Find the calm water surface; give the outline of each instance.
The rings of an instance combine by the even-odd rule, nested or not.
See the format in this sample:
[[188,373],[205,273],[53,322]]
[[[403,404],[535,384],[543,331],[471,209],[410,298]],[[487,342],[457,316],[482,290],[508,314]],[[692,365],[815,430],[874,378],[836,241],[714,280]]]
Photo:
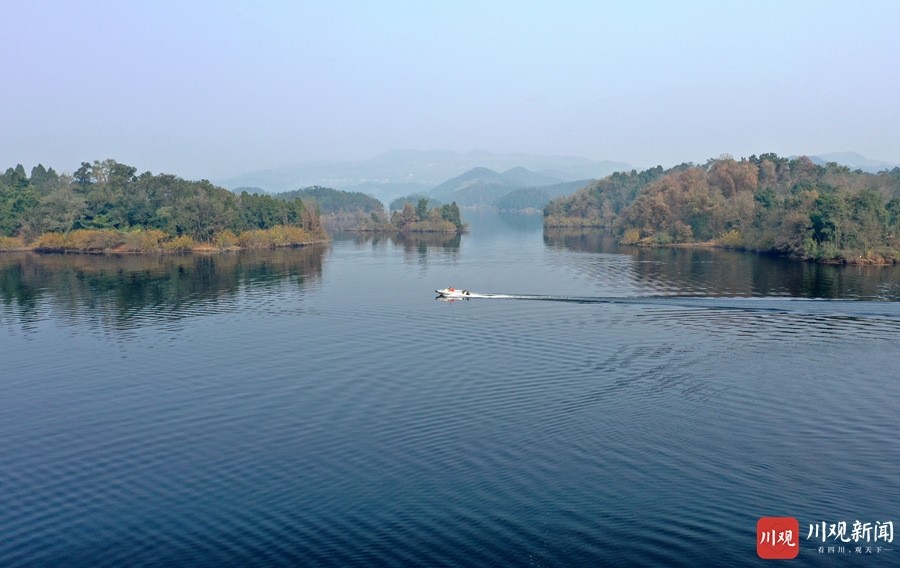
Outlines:
[[[793,565],[899,565],[900,550],[839,557],[817,554],[818,542],[802,540],[810,523],[900,521],[900,445],[896,433],[900,406],[900,272],[895,268],[817,266],[718,250],[644,250],[621,248],[598,236],[542,232],[539,218],[469,214],[472,232],[459,238],[336,238],[332,245],[299,250],[184,257],[112,257],[0,254],[0,566],[374,566],[768,565],[756,556],[755,522],[762,516],[794,516],[801,522],[801,553]],[[550,296],[554,301],[497,300],[435,301],[432,290],[449,284],[481,292]]]

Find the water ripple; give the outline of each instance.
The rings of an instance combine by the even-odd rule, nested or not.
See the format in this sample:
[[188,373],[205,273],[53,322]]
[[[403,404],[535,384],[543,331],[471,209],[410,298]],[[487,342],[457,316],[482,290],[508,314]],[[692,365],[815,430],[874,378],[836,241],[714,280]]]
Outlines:
[[[265,257],[230,267],[179,260],[165,271],[188,270],[205,282],[179,291],[149,273],[143,286],[108,285],[114,272],[61,262],[59,278],[29,260],[15,265],[16,289],[0,307],[4,343],[0,387],[0,564],[88,566],[233,565],[237,566],[578,565],[695,565],[708,560],[696,551],[713,549],[723,565],[755,563],[751,532],[759,516],[782,512],[802,519],[888,518],[900,505],[893,478],[900,464],[900,449],[891,427],[900,411],[898,384],[900,316],[897,302],[792,299],[769,294],[754,298],[719,296],[723,287],[700,280],[680,289],[691,297],[658,297],[660,289],[676,292],[690,274],[668,273],[661,259],[550,248],[520,252],[515,243],[480,249],[465,240],[453,251],[439,245],[339,242],[316,258]],[[536,290],[572,293],[555,301],[434,302],[427,292],[471,269],[490,290],[512,275]],[[540,258],[540,276],[526,263],[522,258]]]

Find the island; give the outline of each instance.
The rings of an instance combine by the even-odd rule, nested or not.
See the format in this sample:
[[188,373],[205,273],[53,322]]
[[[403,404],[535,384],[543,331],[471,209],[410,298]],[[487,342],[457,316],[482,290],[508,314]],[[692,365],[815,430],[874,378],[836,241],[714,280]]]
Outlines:
[[642,246],[719,246],[788,256],[797,259],[833,263],[862,264],[890,264],[900,262],[900,167],[872,174],[833,163],[817,164],[807,157],[784,158],[770,153],[737,160],[725,154],[702,165],[688,163],[664,170],[660,165],[643,171],[618,172],[590,184],[569,197],[554,199],[544,209],[544,229],[562,228],[609,231],[626,244]]
[[137,173],[136,168],[110,159],[84,163],[71,175],[60,174],[39,164],[27,176],[22,165],[7,169],[0,177],[0,250],[33,250],[39,252],[82,252],[151,253],[234,250],[244,248],[293,247],[325,242],[329,240],[316,209],[305,205],[302,199],[278,199],[270,195],[244,192],[237,194],[213,185],[208,180],[190,181],[168,174]]
[[322,223],[330,230],[339,231],[381,233],[462,233],[467,230],[467,226],[462,219],[459,206],[454,202],[445,204],[426,197],[418,197],[414,206],[411,200],[395,200],[391,205],[392,213],[388,215],[382,203],[377,199],[361,192],[339,190],[318,186],[311,186],[304,189],[276,194],[276,199],[293,199],[300,198],[305,202],[311,204],[321,216]]

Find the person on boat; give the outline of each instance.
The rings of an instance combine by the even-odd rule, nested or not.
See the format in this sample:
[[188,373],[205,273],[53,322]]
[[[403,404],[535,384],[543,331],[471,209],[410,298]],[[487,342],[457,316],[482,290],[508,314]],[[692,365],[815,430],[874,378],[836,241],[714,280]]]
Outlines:
[[451,292],[455,292],[455,289],[452,287],[448,287],[448,291]]

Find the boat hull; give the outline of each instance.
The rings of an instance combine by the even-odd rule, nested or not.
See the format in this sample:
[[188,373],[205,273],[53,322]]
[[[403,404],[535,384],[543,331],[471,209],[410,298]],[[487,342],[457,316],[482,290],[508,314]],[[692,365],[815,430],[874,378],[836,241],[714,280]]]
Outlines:
[[438,289],[434,291],[440,296],[438,297],[447,298],[467,298],[472,294],[467,290],[462,290],[451,288],[446,288],[444,289]]

